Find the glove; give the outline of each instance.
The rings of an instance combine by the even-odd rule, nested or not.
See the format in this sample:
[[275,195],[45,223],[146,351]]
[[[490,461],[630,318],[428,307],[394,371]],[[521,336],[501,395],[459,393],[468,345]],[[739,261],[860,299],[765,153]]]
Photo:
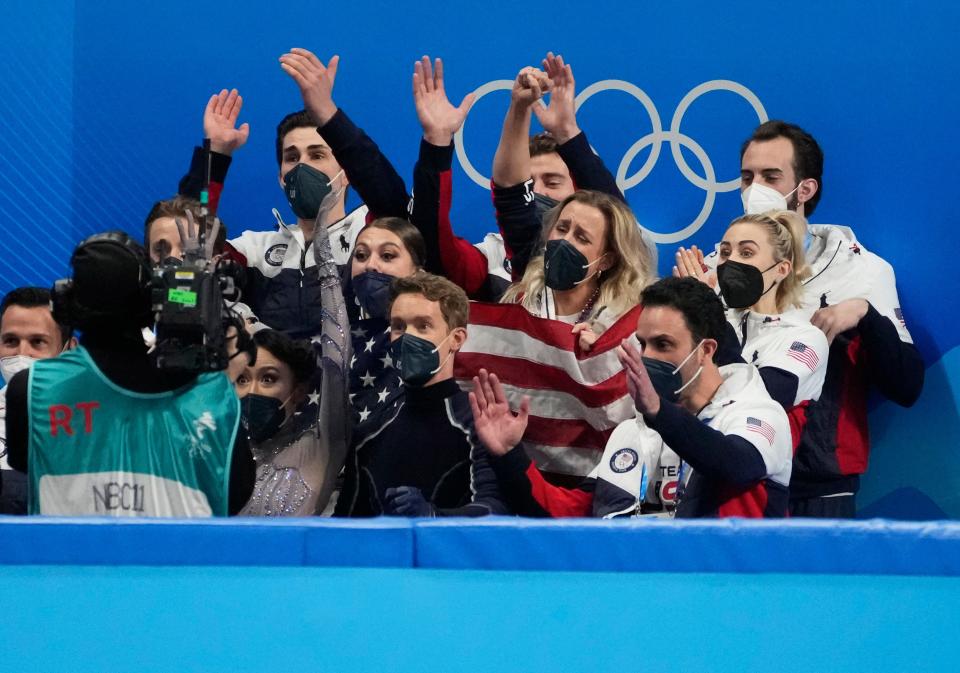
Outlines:
[[426,500],[420,490],[416,487],[403,486],[387,489],[385,493],[384,513],[389,515],[411,517],[436,517],[436,510],[431,502]]

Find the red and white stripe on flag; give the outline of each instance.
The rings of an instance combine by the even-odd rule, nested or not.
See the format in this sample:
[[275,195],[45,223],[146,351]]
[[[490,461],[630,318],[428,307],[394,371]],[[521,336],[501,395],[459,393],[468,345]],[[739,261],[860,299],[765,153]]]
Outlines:
[[467,341],[456,357],[455,376],[463,387],[470,389],[472,377],[482,368],[496,374],[504,386],[512,407],[516,408],[525,393],[531,400],[530,422],[524,438],[524,445],[539,468],[544,471],[585,477],[600,460],[608,437],[617,424],[634,416],[634,404],[627,391],[625,374],[616,354],[616,347],[635,331],[641,307],[636,307],[622,316],[601,335],[589,352],[582,352],[570,324],[534,316],[520,305],[471,302]]

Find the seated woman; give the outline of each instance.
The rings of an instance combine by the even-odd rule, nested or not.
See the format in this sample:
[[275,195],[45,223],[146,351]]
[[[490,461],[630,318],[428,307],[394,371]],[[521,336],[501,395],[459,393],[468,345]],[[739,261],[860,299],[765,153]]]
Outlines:
[[[794,309],[800,307],[804,279],[810,275],[804,258],[803,243],[806,233],[806,220],[793,211],[772,211],[767,213],[741,216],[732,222],[718,247],[719,258],[716,281],[727,309],[727,318],[740,339],[743,359],[757,367],[770,396],[788,410],[807,401],[818,399],[823,385],[828,357],[828,344],[825,335]],[[675,275],[682,276],[692,275],[708,282],[697,252],[680,249]]]
[[236,382],[237,394],[241,397],[242,429],[247,432],[257,469],[254,490],[241,514],[256,516],[301,516],[333,512],[331,497],[349,445],[351,422],[347,392],[347,370],[350,353],[346,332],[349,327],[337,268],[333,260],[328,237],[322,230],[317,236],[314,248],[320,281],[322,325],[320,334],[308,341],[298,341],[281,332],[262,328],[252,336],[257,349],[257,360],[241,372]]
[[521,280],[509,287],[501,301],[521,304],[536,316],[569,322],[580,335],[581,347],[588,350],[602,332],[623,314],[638,304],[642,289],[656,279],[649,248],[644,243],[631,211],[622,201],[603,193],[581,190],[567,197],[544,217],[544,255],[531,260]]

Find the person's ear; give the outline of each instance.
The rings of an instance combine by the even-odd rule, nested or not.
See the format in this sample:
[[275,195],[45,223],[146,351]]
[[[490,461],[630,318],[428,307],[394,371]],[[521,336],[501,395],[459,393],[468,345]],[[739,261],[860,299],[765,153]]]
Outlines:
[[285,190],[286,187],[283,174],[279,169],[278,172],[278,183],[282,190]]
[[718,348],[718,342],[714,339],[707,338],[703,340],[700,348],[706,360],[713,361]]
[[617,254],[611,251],[608,251],[603,254],[599,263],[599,270],[604,272],[607,271],[615,265],[618,259]]
[[72,350],[76,348],[78,344],[78,341],[76,337],[71,337],[68,341],[64,349],[65,350]]
[[458,327],[453,330],[450,337],[451,343],[451,352],[457,352],[461,349],[465,342],[467,337],[467,331],[465,327]]
[[788,260],[783,260],[779,262],[776,270],[777,272],[777,282],[781,282],[787,278],[791,272],[792,268],[792,263]]
[[301,383],[294,388],[291,401],[292,405],[291,414],[306,398],[310,389],[309,383]]
[[797,198],[799,203],[805,205],[817,192],[819,188],[818,182],[815,179],[809,178],[801,181],[797,190]]
[[337,189],[345,188],[350,185],[349,179],[346,173],[338,163],[338,172],[340,172],[340,175],[337,181],[338,182]]

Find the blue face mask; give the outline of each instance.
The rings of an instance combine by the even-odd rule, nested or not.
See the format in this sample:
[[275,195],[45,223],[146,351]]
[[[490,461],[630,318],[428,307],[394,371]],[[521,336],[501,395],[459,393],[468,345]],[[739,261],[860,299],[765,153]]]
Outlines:
[[669,362],[643,356],[642,360],[652,384],[659,396],[667,401],[675,403],[679,398],[680,393],[697,379],[702,371],[702,365],[690,380],[684,383],[679,372],[689,359],[696,353],[703,341],[702,340],[680,364],[676,366]]
[[286,415],[283,408],[284,402],[276,398],[250,393],[245,396],[240,400],[241,408],[241,419],[250,440],[255,443],[259,443],[268,439],[276,434],[286,419]]
[[[390,344],[390,354],[400,373],[401,377],[405,384],[416,387],[420,387],[426,384],[443,366],[439,358],[439,347],[450,337],[450,333],[436,346],[430,341],[414,335],[404,333]],[[447,359],[454,353],[451,351]]]
[[390,275],[371,270],[368,270],[352,278],[353,290],[359,304],[369,317],[376,318],[386,318],[390,303],[390,294],[391,284],[395,277]]
[[588,279],[587,273],[590,266],[599,262],[602,256],[589,263],[584,255],[572,244],[564,239],[555,239],[547,242],[544,257],[544,273],[546,286],[554,290],[562,291],[569,290]]
[[284,176],[284,190],[291,208],[298,218],[305,220],[316,220],[323,199],[331,192],[331,180],[326,174],[300,162]]
[[560,202],[550,197],[534,192],[534,205],[537,221],[542,223],[545,216],[548,211],[557,206]]

